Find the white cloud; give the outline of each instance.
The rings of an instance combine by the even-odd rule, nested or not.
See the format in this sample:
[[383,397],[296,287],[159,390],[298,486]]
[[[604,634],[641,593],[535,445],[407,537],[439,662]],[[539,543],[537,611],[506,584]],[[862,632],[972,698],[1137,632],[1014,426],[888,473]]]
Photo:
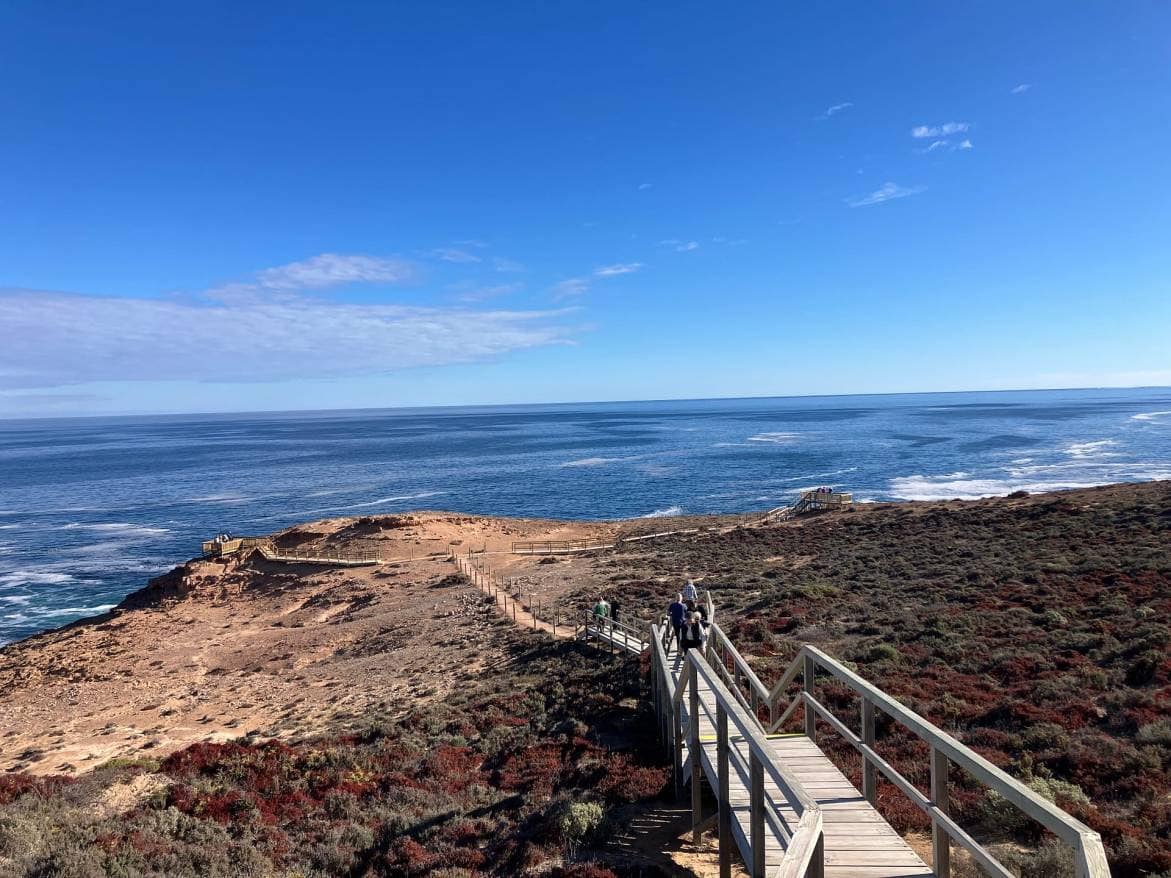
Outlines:
[[405,368],[480,361],[520,349],[565,342],[571,332],[562,322],[566,312],[407,307],[393,304],[352,304],[282,292],[230,301],[120,298],[0,289],[0,388],[37,388],[105,381],[164,380],[254,382],[370,375]]
[[699,248],[699,245],[697,241],[692,240],[687,242],[678,244],[675,248],[677,252],[686,252],[695,250]]
[[854,208],[882,203],[888,201],[918,194],[924,191],[926,187],[921,186],[907,187],[900,186],[892,182],[887,182],[870,194],[859,199],[848,201],[849,206]]
[[[340,303],[307,296],[308,292],[359,283],[400,284],[416,278],[414,265],[399,259],[329,253],[257,272],[250,280],[223,285],[188,299],[139,299],[0,289],[0,334],[8,341],[0,352],[0,388],[49,387],[96,381],[171,380],[222,381],[267,381],[369,374],[407,367],[473,361],[520,348],[565,340],[555,312],[469,310]],[[468,291],[463,301],[478,301],[515,291],[520,285],[504,284]]]
[[841,112],[854,106],[853,102],[843,102],[827,108],[821,118],[827,119]]
[[950,139],[943,139],[934,141],[924,148],[914,150],[914,152],[922,154],[930,153],[940,149],[946,149],[950,151],[963,150],[969,150],[974,148],[972,141],[966,138],[961,141],[957,141]]
[[505,273],[518,273],[526,271],[525,266],[518,262],[508,259],[496,256],[493,260],[493,266],[495,271]]
[[650,190],[653,186],[653,184],[648,182],[644,182],[639,184],[637,188],[640,191]]
[[583,278],[571,278],[559,282],[552,287],[554,299],[559,300],[580,296],[585,294],[589,290],[590,286],[589,281]]
[[917,126],[910,130],[911,136],[918,139],[947,137],[956,134],[967,132],[970,128],[970,124],[965,122],[949,122],[939,126]]
[[209,296],[219,299],[250,294],[283,293],[323,289],[357,283],[374,283],[397,284],[412,280],[416,275],[415,268],[408,262],[394,258],[326,253],[301,261],[263,270],[255,274],[253,280],[222,285],[207,292]]
[[478,302],[513,294],[523,289],[524,283],[516,283],[498,284],[486,286],[476,286],[456,287],[460,290],[459,300],[465,302]]
[[635,263],[616,264],[600,267],[594,270],[594,275],[598,277],[609,277],[622,275],[636,272],[642,267],[642,263],[634,262]]
[[1010,91],[1011,94],[1021,94],[1031,89],[1032,85],[1029,83],[1022,83],[1012,88]]
[[457,248],[438,248],[432,251],[433,256],[443,261],[462,264],[467,263],[477,263],[481,261],[480,257]]

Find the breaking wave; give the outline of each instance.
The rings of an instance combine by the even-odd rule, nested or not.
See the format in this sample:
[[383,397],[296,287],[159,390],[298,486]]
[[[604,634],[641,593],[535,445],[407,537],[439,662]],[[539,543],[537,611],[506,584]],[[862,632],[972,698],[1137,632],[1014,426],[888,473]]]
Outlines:
[[683,509],[679,506],[672,506],[667,508],[654,511],[640,516],[642,518],[658,518],[679,516],[683,514]]
[[1171,411],[1154,411],[1152,412],[1139,413],[1131,416],[1131,420],[1146,421],[1153,421],[1165,417],[1171,416]]

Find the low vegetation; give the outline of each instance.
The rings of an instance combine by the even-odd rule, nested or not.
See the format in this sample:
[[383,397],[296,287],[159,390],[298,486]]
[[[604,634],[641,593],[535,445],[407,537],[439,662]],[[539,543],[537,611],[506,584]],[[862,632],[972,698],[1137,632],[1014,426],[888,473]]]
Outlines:
[[91,876],[439,876],[543,874],[600,878],[614,873],[592,862],[612,809],[658,796],[669,774],[644,736],[654,726],[640,712],[638,671],[634,664],[590,653],[587,661],[575,643],[536,644],[500,621],[497,636],[513,639],[513,660],[445,702],[423,708],[392,724],[372,721],[366,733],[284,743],[239,741],[191,746],[159,760],[113,762],[76,780],[13,774],[0,777],[0,874]]
[[[653,547],[632,545],[624,558],[595,560],[597,578],[645,618],[660,611],[679,586],[678,571],[692,571],[713,592],[725,630],[752,659],[765,683],[777,678],[801,642],[810,642],[853,665],[866,677],[1102,833],[1117,878],[1171,873],[1171,484],[1152,483],[974,503],[910,504],[807,519],[803,524],[668,540]],[[1044,845],[1038,827],[961,776],[955,778],[956,809],[961,819],[985,838]],[[880,748],[925,789],[928,764],[917,741],[897,734],[887,724],[880,727]],[[923,829],[921,813],[890,785],[881,784],[882,807],[900,829]],[[842,717],[857,717],[858,706],[843,691],[825,688]],[[835,752],[843,768],[858,780],[858,757],[844,743]],[[834,736],[826,729],[823,741],[833,749]]]

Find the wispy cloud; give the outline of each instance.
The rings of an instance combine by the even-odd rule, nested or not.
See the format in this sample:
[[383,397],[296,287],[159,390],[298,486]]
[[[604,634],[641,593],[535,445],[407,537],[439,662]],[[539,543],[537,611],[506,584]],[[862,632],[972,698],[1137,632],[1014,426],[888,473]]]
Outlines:
[[946,137],[957,134],[967,132],[971,124],[964,122],[949,122],[938,126],[929,126],[923,125],[912,128],[910,133],[912,137],[921,139]]
[[566,312],[412,307],[390,304],[356,304],[290,293],[284,290],[224,301],[203,297],[191,300],[102,297],[12,289],[0,290],[0,389],[41,388],[101,381],[141,381],[261,382],[377,374],[404,368],[480,361],[516,350],[570,341],[573,330],[563,324]]
[[518,292],[524,288],[524,284],[517,282],[484,286],[477,286],[457,287],[460,291],[458,298],[461,301],[470,303],[475,302],[480,302],[509,295]]
[[251,294],[274,293],[288,293],[325,289],[359,283],[400,284],[414,279],[418,273],[412,263],[396,258],[384,258],[365,255],[326,253],[307,259],[259,271],[250,280],[223,284],[208,291],[207,296],[217,299]]
[[638,185],[637,189],[640,191],[644,191],[653,188],[653,184],[649,182],[643,182]]
[[503,273],[520,273],[527,270],[524,265],[516,261],[501,257],[495,257],[492,262],[495,271]]
[[670,247],[679,252],[686,252],[695,250],[699,248],[699,243],[693,240],[689,241],[683,241],[679,239],[665,239],[658,242],[662,246]]
[[642,267],[642,263],[634,262],[599,267],[594,271],[594,275],[598,277],[610,277],[628,274],[636,272]]
[[443,261],[460,264],[477,263],[481,261],[480,257],[465,250],[454,248],[436,248],[430,252],[435,257]]
[[908,197],[925,191],[926,187],[922,186],[906,187],[898,185],[892,182],[886,182],[880,188],[861,198],[847,202],[849,206],[854,208],[882,203],[888,201]]
[[854,106],[853,102],[844,102],[828,107],[821,116],[822,119],[827,119],[837,114]]
[[1010,94],[1021,94],[1026,92],[1032,88],[1032,84],[1028,83],[1021,83],[1010,90]]
[[970,150],[974,148],[972,141],[965,137],[963,140],[943,139],[934,141],[925,147],[914,151],[921,154],[929,153],[944,149],[949,151],[964,150]]
[[570,278],[554,284],[552,288],[553,298],[556,300],[562,300],[581,296],[588,292],[590,288],[590,284],[588,280],[584,278]]

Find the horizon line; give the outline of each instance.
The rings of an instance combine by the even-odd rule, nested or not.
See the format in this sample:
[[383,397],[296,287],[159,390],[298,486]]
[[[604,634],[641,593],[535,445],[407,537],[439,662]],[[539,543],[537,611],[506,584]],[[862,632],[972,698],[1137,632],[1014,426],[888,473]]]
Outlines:
[[883,392],[762,395],[702,397],[671,397],[648,399],[573,400],[569,401],[498,403],[341,407],[333,408],[277,409],[210,411],[136,412],[98,414],[50,415],[6,415],[0,412],[0,422],[90,420],[122,418],[162,418],[249,415],[306,415],[342,412],[419,411],[441,409],[486,409],[613,405],[637,403],[700,402],[726,402],[750,400],[770,400],[866,397],[918,396],[993,393],[1003,394],[1032,392],[1043,393],[1107,390],[1171,390],[1171,385],[1128,385],[1124,386],[1101,386],[1018,388]]

